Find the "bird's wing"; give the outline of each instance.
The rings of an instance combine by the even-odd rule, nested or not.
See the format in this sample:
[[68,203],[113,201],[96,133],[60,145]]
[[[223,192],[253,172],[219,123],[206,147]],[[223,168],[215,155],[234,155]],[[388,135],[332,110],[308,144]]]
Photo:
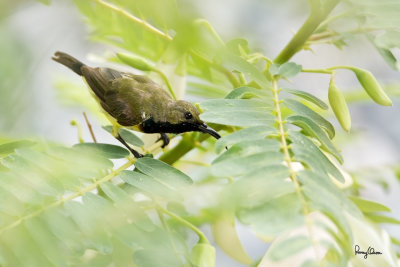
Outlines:
[[168,93],[146,76],[132,74],[119,72],[115,70],[106,68],[92,68],[84,66],[82,70],[83,75],[90,87],[97,97],[104,110],[117,120],[120,125],[125,126],[132,126],[140,124],[155,113],[159,117],[163,117],[164,109],[164,103],[172,100]]
[[105,94],[104,101],[102,104],[103,108],[123,126],[131,126],[138,125],[150,116],[150,114],[145,114],[143,104],[144,106],[146,101],[143,101],[149,97],[141,91],[140,86],[129,78],[122,77],[113,80],[110,85],[109,90]]

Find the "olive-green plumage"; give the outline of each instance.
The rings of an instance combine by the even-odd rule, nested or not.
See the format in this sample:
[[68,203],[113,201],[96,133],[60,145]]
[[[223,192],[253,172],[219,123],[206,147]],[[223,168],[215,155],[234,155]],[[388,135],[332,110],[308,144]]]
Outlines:
[[198,131],[210,134],[216,138],[220,137],[217,132],[207,126],[199,117],[199,111],[189,102],[182,100],[175,101],[170,95],[157,84],[146,76],[136,75],[129,73],[120,72],[109,68],[92,68],[84,64],[66,53],[60,52],[56,52],[53,59],[69,68],[79,75],[84,77],[89,86],[102,107],[120,126],[129,127],[137,126],[136,128],[141,131],[147,133],[162,133],[164,141],[168,143],[165,133],[180,133],[190,131]]

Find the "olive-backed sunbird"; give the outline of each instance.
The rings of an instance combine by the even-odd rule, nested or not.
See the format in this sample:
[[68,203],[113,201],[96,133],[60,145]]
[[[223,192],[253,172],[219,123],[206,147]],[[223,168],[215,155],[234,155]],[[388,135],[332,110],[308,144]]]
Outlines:
[[160,133],[165,146],[169,143],[169,139],[166,133],[179,133],[195,131],[207,133],[217,139],[221,137],[216,131],[206,125],[199,117],[200,113],[191,103],[183,100],[175,100],[160,86],[149,78],[145,76],[122,72],[108,68],[93,68],[86,65],[68,54],[61,52],[56,52],[52,59],[61,64],[69,68],[77,74],[83,77],[89,86],[93,95],[102,107],[113,126],[113,135],[138,158],[143,156],[127,144],[118,133],[120,127],[126,127],[146,133]]

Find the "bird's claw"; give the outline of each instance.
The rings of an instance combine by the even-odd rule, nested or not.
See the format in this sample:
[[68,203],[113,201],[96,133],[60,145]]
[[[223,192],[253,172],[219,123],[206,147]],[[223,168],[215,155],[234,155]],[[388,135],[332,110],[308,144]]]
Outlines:
[[169,144],[170,140],[167,134],[163,133],[162,132],[160,138],[155,142],[157,142],[161,140],[163,141],[163,145],[160,147],[162,148],[166,147]]

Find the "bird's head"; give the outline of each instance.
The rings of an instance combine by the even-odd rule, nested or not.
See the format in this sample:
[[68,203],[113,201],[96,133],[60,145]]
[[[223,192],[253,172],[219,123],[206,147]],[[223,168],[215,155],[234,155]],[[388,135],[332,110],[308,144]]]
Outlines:
[[173,126],[175,133],[179,133],[192,131],[196,131],[210,134],[210,135],[219,140],[220,136],[216,131],[205,124],[200,118],[200,113],[194,105],[189,102],[183,100],[179,100],[170,103],[168,109],[166,116],[166,121]]

